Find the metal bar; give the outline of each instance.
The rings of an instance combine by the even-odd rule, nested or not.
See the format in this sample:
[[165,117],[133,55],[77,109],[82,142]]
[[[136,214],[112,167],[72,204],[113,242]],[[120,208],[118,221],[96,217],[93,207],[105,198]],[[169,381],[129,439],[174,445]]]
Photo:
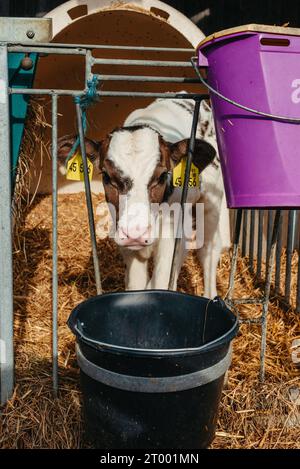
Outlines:
[[239,323],[246,324],[261,324],[261,317],[257,318],[245,318],[239,319]]
[[276,242],[278,234],[280,215],[281,211],[276,209],[276,212],[271,239],[270,246],[268,261],[266,265],[266,278],[264,298],[265,300],[263,303],[263,310],[261,318],[261,325],[262,329],[261,338],[260,366],[260,381],[263,382],[265,377],[265,360],[266,346],[267,324],[267,318],[269,301],[271,284],[271,280],[274,263],[275,252]]
[[179,77],[174,77],[152,76],[145,76],[137,75],[133,76],[125,75],[105,75],[97,74],[97,78],[102,81],[119,81],[142,82],[156,82],[179,83],[201,83],[199,79],[195,78]]
[[259,210],[258,231],[257,250],[257,266],[256,275],[258,280],[262,279],[261,278],[262,255],[262,250],[263,230],[263,224],[264,212],[263,210]]
[[55,94],[58,96],[63,96],[61,95],[70,96],[84,96],[85,93],[84,90],[73,90],[51,89],[46,89],[14,88],[9,88],[9,93],[12,94],[33,95],[51,95]]
[[291,266],[294,246],[295,240],[296,216],[296,210],[289,210],[288,217],[288,228],[287,239],[286,258],[286,262],[285,285],[285,300],[288,304],[290,299],[291,285]]
[[87,91],[87,84],[89,79],[91,79],[92,75],[92,70],[91,72],[92,64],[92,58],[91,51],[87,50],[89,51],[86,51],[85,64],[85,84],[86,86],[85,91]]
[[250,220],[250,228],[249,247],[249,269],[252,274],[254,273],[254,263],[253,265],[254,259],[254,246],[255,226],[255,210],[252,209],[251,211]]
[[273,226],[273,212],[272,210],[268,210],[267,219],[267,233],[266,252],[266,256],[265,260],[266,270],[265,275],[267,275],[267,269],[268,261],[270,256],[271,242]]
[[[86,50],[97,49],[108,50],[117,50],[140,51],[146,51],[169,52],[184,52],[188,53],[195,54],[195,49],[189,48],[173,48],[155,47],[133,46],[111,45],[87,44],[80,44],[48,43],[39,43],[38,47],[49,48],[51,53],[53,49],[62,48],[66,49],[67,48],[71,49],[75,48],[78,49],[78,48]],[[25,52],[32,49],[35,49],[35,46],[30,42],[25,41],[11,42],[11,40],[8,44],[8,48],[9,52],[24,52],[23,48],[27,48]],[[34,53],[37,50],[33,50]]]
[[57,196],[58,185],[57,172],[57,139],[58,135],[57,128],[57,105],[58,97],[54,94],[52,97],[52,369],[53,391],[56,397],[58,393],[58,252],[57,225],[58,221]]
[[[96,96],[103,97],[135,97],[148,98],[152,97],[156,98],[175,99],[209,99],[209,94],[185,93],[175,93],[170,92],[166,93],[136,92],[105,91],[99,91]],[[55,94],[59,96],[84,96],[86,92],[78,90],[45,89],[33,89],[13,88],[9,88],[9,93],[12,94],[37,95],[50,95]]]
[[238,209],[236,214],[235,227],[234,237],[233,250],[231,262],[230,276],[229,281],[229,286],[227,294],[227,298],[229,302],[230,300],[231,302],[234,285],[234,280],[236,271],[237,261],[239,243],[241,227],[243,209]]
[[85,147],[84,128],[83,130],[82,113],[80,103],[76,103],[76,109],[77,121],[80,143],[81,153],[83,162],[84,176],[85,191],[88,213],[89,225],[92,248],[92,253],[95,276],[97,294],[102,294],[102,289],[100,273],[99,261],[97,251],[97,244],[96,239],[94,218],[90,185],[87,160]]
[[63,47],[57,48],[42,47],[40,43],[38,46],[25,47],[21,46],[8,46],[8,48],[9,52],[13,52],[26,53],[30,52],[35,53],[47,54],[64,55],[84,55],[86,54],[86,50],[73,48],[71,52],[69,48]]
[[93,58],[93,65],[119,65],[138,66],[161,67],[178,67],[191,68],[191,62],[187,61],[172,61],[142,60],[120,59]]
[[194,152],[196,136],[197,127],[198,123],[201,100],[196,100],[194,110],[192,125],[187,158],[185,172],[185,177],[181,197],[181,217],[179,217],[172,259],[171,269],[170,273],[168,289],[172,290],[174,287],[176,272],[177,267],[176,262],[178,258],[180,249],[180,245],[183,240],[179,237],[179,233],[182,228],[184,224],[184,217],[185,205],[187,197],[188,190],[188,186],[190,171]]
[[236,223],[237,217],[237,211],[238,210],[234,209],[232,211],[233,214],[232,219],[232,231],[230,235],[231,238],[235,237],[234,236]]
[[282,230],[283,218],[283,214],[281,211],[281,214],[279,222],[278,235],[276,247],[276,256],[275,277],[275,293],[278,294],[280,293],[280,284],[281,266],[282,246]]
[[8,84],[8,55],[6,46],[0,44],[0,104],[1,108],[0,117],[0,153],[1,157],[0,172],[0,186],[1,190],[0,205],[0,403],[3,404],[12,396],[14,384],[14,359],[13,336],[13,278],[12,235],[11,202],[12,198],[11,177],[10,135],[10,122]]
[[300,229],[299,216],[299,212],[298,214],[298,244],[297,248],[298,254],[298,263],[297,282],[297,288],[296,307],[296,312],[299,313],[300,311]]
[[238,299],[234,299],[234,303],[237,304],[259,304],[263,303],[264,299],[265,298],[242,298]]
[[247,242],[248,220],[248,210],[244,209],[243,212],[243,219],[242,238],[242,257],[245,257],[246,255]]

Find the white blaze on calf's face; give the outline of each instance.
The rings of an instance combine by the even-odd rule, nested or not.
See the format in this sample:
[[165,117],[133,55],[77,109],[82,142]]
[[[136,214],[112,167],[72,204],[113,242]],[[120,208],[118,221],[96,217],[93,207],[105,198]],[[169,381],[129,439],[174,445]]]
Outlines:
[[[145,127],[137,130],[119,130],[112,134],[107,157],[121,173],[122,177],[131,179],[132,185],[127,194],[120,197],[119,214],[119,219],[116,237],[116,243],[124,245],[122,238],[122,234],[131,239],[147,238],[147,243],[151,244],[149,233],[149,228],[153,223],[153,214],[151,214],[148,186],[155,169],[160,160],[160,152],[159,137],[157,133],[149,128]],[[137,248],[139,244],[137,241]]]

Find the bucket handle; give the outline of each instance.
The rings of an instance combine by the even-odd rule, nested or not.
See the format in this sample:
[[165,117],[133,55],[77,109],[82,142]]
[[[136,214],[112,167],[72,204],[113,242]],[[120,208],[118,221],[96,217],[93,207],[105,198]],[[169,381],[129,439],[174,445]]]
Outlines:
[[95,364],[88,360],[82,352],[78,343],[76,345],[77,360],[81,371],[91,378],[108,386],[132,392],[155,393],[161,393],[178,392],[202,386],[216,380],[225,374],[231,363],[231,346],[228,347],[227,354],[217,363],[207,368],[191,373],[178,376],[166,377],[142,377],[122,374],[110,371]]
[[222,308],[227,308],[225,301],[220,297],[219,296],[215,296],[214,298],[209,300],[206,305],[204,316],[204,322],[202,336],[202,343],[204,346],[205,342],[205,336],[206,326],[208,314],[208,310],[210,305],[212,304],[216,305],[216,304]]
[[203,85],[210,91],[217,96],[227,102],[235,106],[248,112],[275,120],[286,122],[294,123],[296,124],[300,124],[300,118],[289,117],[285,116],[277,115],[257,110],[243,105],[225,96],[214,88],[208,84],[208,83],[202,76],[198,69],[196,61],[198,57],[192,57],[191,62],[196,74],[200,80]]

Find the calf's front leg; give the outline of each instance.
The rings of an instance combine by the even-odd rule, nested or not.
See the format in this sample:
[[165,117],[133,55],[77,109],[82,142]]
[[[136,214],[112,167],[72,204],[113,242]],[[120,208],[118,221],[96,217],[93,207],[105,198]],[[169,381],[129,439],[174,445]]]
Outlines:
[[[153,273],[150,281],[147,287],[149,289],[163,289],[167,290],[169,286],[169,282],[173,255],[175,239],[170,239],[160,239],[157,245],[156,250],[154,254],[154,264]],[[178,257],[176,262],[176,266],[174,283],[171,288],[172,290],[176,291],[177,287],[177,282],[178,278],[185,255],[186,251],[183,245],[182,240],[181,243]]]
[[206,241],[204,245],[197,253],[201,264],[203,269],[204,283],[204,297],[210,298],[214,298],[217,294],[216,282],[217,272],[217,268],[221,253],[221,240],[220,235],[218,229],[214,234],[212,240]]

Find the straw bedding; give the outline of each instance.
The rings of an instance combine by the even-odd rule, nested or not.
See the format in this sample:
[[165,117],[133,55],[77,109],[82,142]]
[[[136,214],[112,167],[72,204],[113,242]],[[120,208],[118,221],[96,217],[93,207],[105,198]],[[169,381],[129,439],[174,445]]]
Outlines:
[[45,102],[44,98],[38,97],[32,97],[29,102],[26,120],[24,127],[24,133],[20,149],[14,191],[13,209],[15,228],[17,230],[23,216],[23,212],[24,208],[32,203],[35,194],[38,190],[42,175],[42,171],[40,169],[39,174],[35,174],[37,182],[34,188],[34,193],[30,194],[30,188],[32,181],[33,172],[36,173],[34,162],[37,154],[39,154],[41,167],[43,166],[43,162],[46,158],[50,158],[49,145],[45,137],[46,128],[51,126],[47,122],[45,115]]
[[[74,353],[74,340],[65,323],[72,308],[82,300],[95,294],[95,288],[84,194],[59,195],[59,360],[60,390],[58,399],[53,397],[51,389],[51,196],[38,196],[27,211],[23,224],[19,224],[16,247],[14,251],[16,387],[13,397],[3,409],[0,421],[0,448],[74,448],[83,447],[81,413],[81,398],[78,385],[79,374]],[[300,371],[291,359],[291,348],[293,340],[300,337],[299,318],[293,311],[285,312],[280,309],[278,299],[272,298],[270,309],[266,363],[266,384],[258,384],[260,331],[258,326],[243,325],[233,347],[234,353],[227,386],[223,392],[216,438],[212,444],[212,448],[300,448]],[[98,243],[104,291],[123,290],[124,266],[112,241],[105,239]],[[198,294],[202,293],[202,280],[200,268],[194,255],[190,254],[181,272],[179,283],[179,290]],[[239,260],[236,288],[239,297],[259,294],[259,289],[254,285],[245,260]],[[229,255],[223,254],[218,273],[218,285],[220,293],[224,295],[228,289]],[[247,317],[257,315],[258,307],[250,305],[240,307],[241,314]],[[295,295],[296,257],[293,261],[293,295]]]

